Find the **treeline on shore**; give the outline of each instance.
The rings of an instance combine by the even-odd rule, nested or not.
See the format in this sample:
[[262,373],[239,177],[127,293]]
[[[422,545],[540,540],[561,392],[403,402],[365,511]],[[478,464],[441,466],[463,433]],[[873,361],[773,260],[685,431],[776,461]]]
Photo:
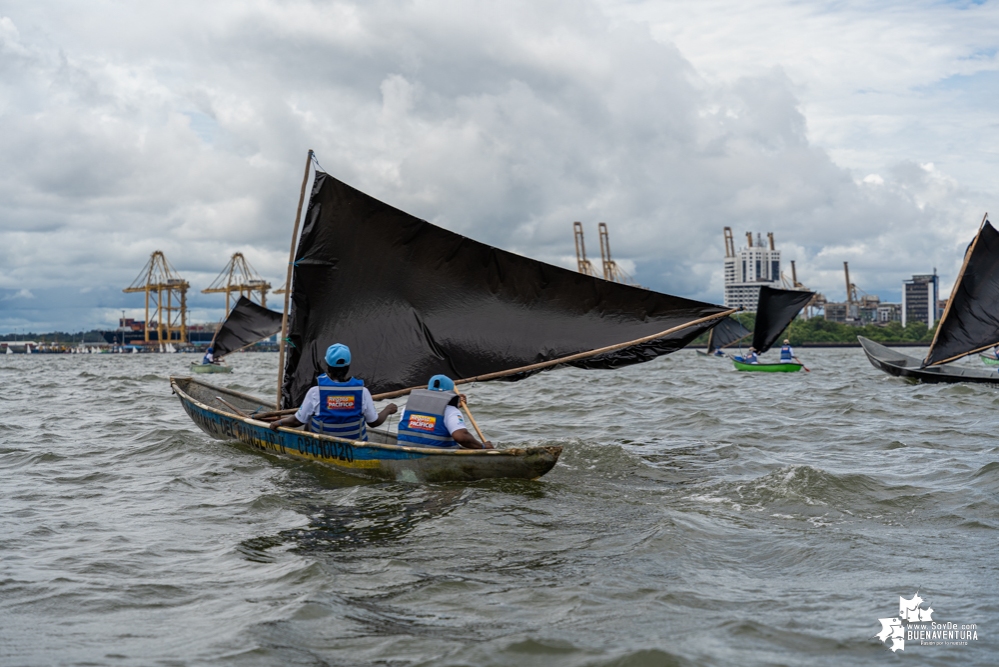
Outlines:
[[6,342],[25,341],[32,341],[42,343],[71,343],[88,342],[103,343],[105,340],[100,330],[92,330],[87,332],[79,332],[75,333],[61,332],[42,333],[26,332],[9,333],[4,335],[0,335],[0,341]]
[[[807,320],[799,317],[793,320],[780,339],[788,338],[793,346],[809,343],[839,343],[856,344],[858,335],[884,344],[897,343],[920,343],[931,344],[936,328],[929,328],[925,323],[917,322],[909,323],[904,329],[899,321],[880,325],[871,324],[862,326],[857,326],[828,321],[822,318],[814,317]],[[747,329],[753,330],[756,313],[739,313],[733,317],[742,323]],[[704,333],[693,344],[706,344],[708,336]],[[748,338],[743,345],[750,345]]]

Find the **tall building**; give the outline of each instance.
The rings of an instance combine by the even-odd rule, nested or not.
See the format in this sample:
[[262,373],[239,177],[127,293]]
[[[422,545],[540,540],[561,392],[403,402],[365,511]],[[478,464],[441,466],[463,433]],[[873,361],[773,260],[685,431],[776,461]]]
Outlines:
[[741,307],[748,311],[756,311],[760,287],[764,285],[781,289],[780,251],[774,248],[773,234],[768,232],[768,244],[764,244],[758,232],[754,243],[752,233],[747,232],[747,246],[736,252],[730,228],[725,227],[726,255],[724,262],[724,277],[725,281],[724,302],[725,307]]
[[901,316],[901,322],[903,327],[912,322],[924,322],[931,328],[938,319],[937,307],[939,299],[939,281],[935,269],[933,274],[913,275],[912,279],[903,281]]

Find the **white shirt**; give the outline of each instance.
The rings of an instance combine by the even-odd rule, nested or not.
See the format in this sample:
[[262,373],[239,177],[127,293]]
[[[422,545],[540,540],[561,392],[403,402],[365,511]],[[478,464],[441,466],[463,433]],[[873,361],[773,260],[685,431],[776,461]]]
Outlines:
[[456,407],[448,405],[445,409],[444,414],[444,423],[449,433],[453,435],[456,430],[462,429],[466,429],[463,416],[460,410]]
[[[295,416],[298,421],[302,423],[307,423],[312,416],[319,414],[320,403],[319,396],[319,386],[314,386],[309,389],[303,402]],[[362,387],[362,412],[367,423],[372,423],[378,420],[378,414],[374,406],[372,397],[367,387]]]

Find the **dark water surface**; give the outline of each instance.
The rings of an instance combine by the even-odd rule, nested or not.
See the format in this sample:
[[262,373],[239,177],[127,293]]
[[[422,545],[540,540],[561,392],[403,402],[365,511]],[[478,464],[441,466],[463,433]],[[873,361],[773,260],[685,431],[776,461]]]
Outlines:
[[[237,444],[212,441],[188,420],[166,382],[195,357],[182,355],[0,355],[0,664],[7,665],[743,665],[998,664],[999,389],[967,385],[914,386],[875,371],[858,350],[804,350],[812,374],[745,374],[689,351],[620,371],[557,370],[514,384],[481,384],[468,391],[478,421],[496,443],[564,445],[561,463],[542,480],[429,485],[366,482],[312,465],[265,456]],[[876,638],[880,618],[898,615],[898,599],[918,592],[937,621],[977,624],[979,640],[966,646],[920,646],[912,640],[896,655]],[[245,392],[273,396],[276,354],[235,355],[235,373],[213,378]]]

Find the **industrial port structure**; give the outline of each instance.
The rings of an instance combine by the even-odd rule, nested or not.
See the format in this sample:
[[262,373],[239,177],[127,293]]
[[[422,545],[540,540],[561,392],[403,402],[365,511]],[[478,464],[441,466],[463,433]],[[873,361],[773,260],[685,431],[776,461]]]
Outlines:
[[585,241],[582,223],[578,221],[573,223],[577,264],[578,273],[602,278],[608,281],[637,286],[631,278],[611,257],[608,228],[605,222],[598,222],[598,232],[601,256],[601,263],[602,275],[597,273],[590,260],[586,257]]
[[174,342],[187,343],[187,321],[186,292],[190,287],[189,283],[178,276],[161,251],[154,251],[146,265],[131,285],[122,291],[126,293],[145,293],[145,311],[144,344],[152,343],[150,335],[153,324],[157,334],[156,343]]
[[[161,251],[152,252],[149,260],[136,278],[123,292],[145,294],[145,320],[140,322],[122,317],[118,331],[103,334],[114,334],[108,342],[114,344],[120,339],[121,344],[150,346],[209,342],[214,334],[214,326],[209,329],[204,326],[188,327],[187,294],[191,284],[180,277]],[[226,311],[227,315],[241,296],[246,296],[266,308],[266,297],[271,285],[254,270],[242,253],[236,252],[219,275],[202,293],[207,294],[224,293],[226,297]]]

